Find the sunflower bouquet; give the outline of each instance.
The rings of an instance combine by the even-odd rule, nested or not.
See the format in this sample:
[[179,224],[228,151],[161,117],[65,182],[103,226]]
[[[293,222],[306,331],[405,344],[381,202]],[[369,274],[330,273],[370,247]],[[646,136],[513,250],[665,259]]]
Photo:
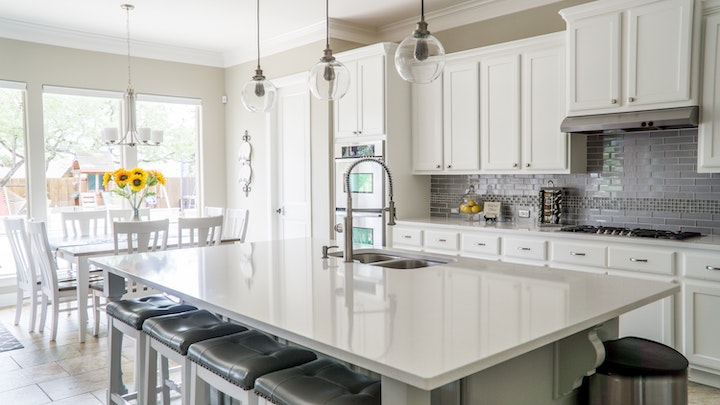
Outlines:
[[165,178],[161,172],[153,170],[147,170],[137,167],[130,170],[121,167],[113,172],[105,172],[103,178],[103,187],[107,189],[108,185],[111,181],[115,183],[116,187],[109,190],[128,200],[132,208],[135,217],[139,217],[139,210],[142,203],[147,197],[155,196],[156,192],[150,188],[159,184],[165,186]]

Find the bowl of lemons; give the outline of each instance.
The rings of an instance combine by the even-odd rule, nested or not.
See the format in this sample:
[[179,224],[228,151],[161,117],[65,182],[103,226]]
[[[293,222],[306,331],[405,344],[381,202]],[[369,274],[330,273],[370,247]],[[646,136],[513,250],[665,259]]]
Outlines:
[[467,198],[459,207],[461,213],[468,214],[467,221],[479,221],[476,217],[478,214],[482,212],[483,208],[482,202],[477,202],[472,198]]

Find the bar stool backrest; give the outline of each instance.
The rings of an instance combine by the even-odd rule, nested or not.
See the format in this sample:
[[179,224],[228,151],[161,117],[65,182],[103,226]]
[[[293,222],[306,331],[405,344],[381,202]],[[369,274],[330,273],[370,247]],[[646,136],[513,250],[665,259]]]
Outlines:
[[[113,230],[115,254],[142,252],[161,250],[165,250],[167,246],[169,223],[168,219],[151,221],[140,221],[118,222],[113,222]],[[125,248],[120,248],[123,242],[125,243]]]

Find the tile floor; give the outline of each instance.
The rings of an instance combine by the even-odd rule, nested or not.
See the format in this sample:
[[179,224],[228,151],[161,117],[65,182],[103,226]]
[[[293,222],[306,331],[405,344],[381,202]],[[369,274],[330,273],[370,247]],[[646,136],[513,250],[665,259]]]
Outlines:
[[[107,365],[107,340],[104,325],[98,338],[88,337],[85,344],[77,343],[77,325],[75,313],[61,312],[57,342],[50,342],[48,336],[40,333],[27,331],[29,308],[24,308],[20,325],[14,326],[14,307],[0,308],[0,322],[23,344],[25,348],[0,353],[0,404],[27,405],[53,404],[84,405],[96,405],[105,403],[105,393]],[[720,405],[720,390],[699,384],[689,383],[689,405]],[[123,350],[125,377],[127,384],[132,380],[132,340],[127,339],[127,349]]]

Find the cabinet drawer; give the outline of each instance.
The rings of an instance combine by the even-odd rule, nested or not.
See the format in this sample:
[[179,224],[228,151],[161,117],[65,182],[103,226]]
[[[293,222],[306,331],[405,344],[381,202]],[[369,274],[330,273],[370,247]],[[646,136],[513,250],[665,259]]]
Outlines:
[[424,247],[427,249],[441,250],[448,251],[457,252],[458,248],[458,232],[436,231],[425,231]]
[[494,236],[470,234],[461,234],[461,245],[462,253],[488,255],[498,255],[500,246],[498,237]]
[[420,248],[422,245],[422,229],[403,228],[395,226],[396,227],[392,227],[393,241],[393,245],[397,246],[397,245],[417,247]]
[[610,246],[608,249],[608,267],[613,268],[622,269],[668,275],[675,275],[675,252],[666,250],[647,248],[625,248]]
[[544,240],[523,239],[513,238],[503,238],[503,256],[509,257],[537,260],[546,260],[546,241]]
[[606,267],[607,259],[607,249],[605,246],[582,244],[559,242],[553,242],[551,245],[551,260],[555,262],[597,267]]
[[720,281],[720,253],[706,252],[690,252],[684,254],[683,267],[685,276],[700,279],[716,281]]

